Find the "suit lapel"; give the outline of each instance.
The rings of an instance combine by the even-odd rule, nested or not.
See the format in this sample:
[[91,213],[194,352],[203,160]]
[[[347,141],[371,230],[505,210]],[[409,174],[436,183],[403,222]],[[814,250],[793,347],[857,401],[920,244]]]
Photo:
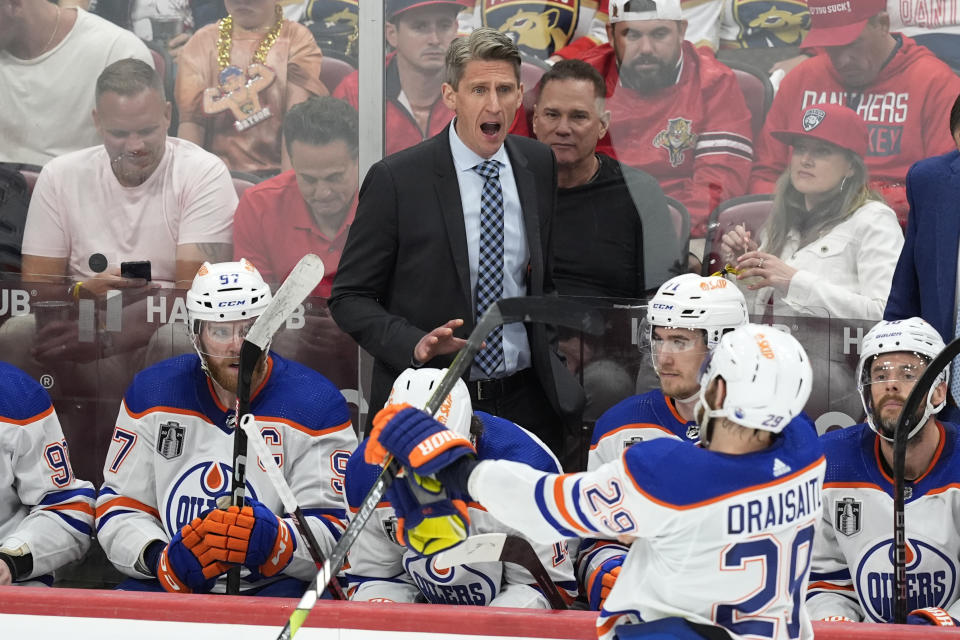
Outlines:
[[535,176],[528,165],[527,158],[517,150],[509,135],[505,143],[510,160],[518,192],[530,259],[529,267],[533,272],[527,274],[528,290],[530,282],[542,282],[542,273],[543,259],[541,251],[539,222]]
[[[955,298],[957,270],[957,257],[960,246],[960,215],[954,198],[945,198],[942,206],[947,210],[937,213],[934,218],[937,229],[937,247],[933,260],[943,261],[943,267],[934,267],[938,282],[938,291],[943,292],[942,301],[952,301],[952,306],[944,310],[944,316],[951,332],[953,331]],[[960,177],[960,153],[954,152],[952,160],[949,164],[949,170],[945,176],[945,184],[955,185]],[[947,189],[953,192],[949,195],[955,195],[955,189]]]
[[438,203],[444,222],[452,256],[460,284],[469,308],[473,308],[471,297],[469,258],[463,212],[458,180],[450,147],[448,126],[441,133],[432,139],[435,143],[434,168],[437,177],[435,187]]

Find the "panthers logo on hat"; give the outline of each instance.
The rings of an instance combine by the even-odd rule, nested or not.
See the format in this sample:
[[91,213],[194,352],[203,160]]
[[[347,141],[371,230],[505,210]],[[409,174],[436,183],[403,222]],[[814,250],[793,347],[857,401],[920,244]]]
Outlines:
[[576,0],[557,0],[549,3],[526,0],[482,0],[481,11],[483,24],[496,29],[510,37],[521,51],[542,59],[549,57],[556,51],[564,47],[573,37],[580,15],[580,3]]
[[824,120],[826,114],[822,109],[812,108],[806,111],[803,116],[802,125],[804,132],[809,132],[818,127]]

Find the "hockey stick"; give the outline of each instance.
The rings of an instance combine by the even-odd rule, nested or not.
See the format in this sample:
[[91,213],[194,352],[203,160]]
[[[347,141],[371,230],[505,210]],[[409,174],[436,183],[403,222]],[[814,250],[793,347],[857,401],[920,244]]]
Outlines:
[[[307,525],[305,517],[290,487],[279,468],[273,454],[268,448],[259,429],[254,414],[248,413],[240,420],[240,425],[254,451],[255,456],[260,458],[267,475],[283,504],[285,511],[290,517],[306,542],[309,551],[319,571],[322,567],[325,558],[320,546],[311,528]],[[337,580],[330,580],[330,588],[336,599],[347,600]]]
[[894,623],[905,624],[907,616],[906,545],[904,508],[904,482],[907,435],[914,426],[915,414],[921,402],[925,402],[929,389],[940,374],[960,352],[960,338],[956,338],[949,343],[927,366],[906,400],[900,414],[894,435],[893,453],[894,497],[894,574],[893,578],[894,608]]
[[531,574],[547,599],[552,609],[567,610],[567,605],[530,543],[524,538],[503,533],[487,533],[469,537],[462,544],[436,555],[433,566],[441,570],[460,565],[487,562],[506,562],[518,565]]
[[[589,333],[600,334],[605,324],[593,309],[581,303],[552,296],[506,298],[489,307],[468,338],[464,347],[459,351],[423,409],[433,416],[457,381],[469,367],[484,341],[491,331],[499,326],[516,322],[535,322],[577,328]],[[388,488],[401,470],[401,466],[391,457],[387,461],[382,472],[371,488],[345,531],[278,636],[278,640],[288,640],[296,634],[320,596],[326,584],[342,567],[348,551],[354,543]]]
[[[250,410],[250,400],[253,372],[262,354],[267,348],[275,333],[297,307],[322,280],[325,269],[322,260],[314,254],[307,254],[299,261],[272,298],[268,306],[256,320],[245,337],[240,351],[238,371],[236,418],[238,425]],[[247,437],[242,429],[235,428],[231,504],[242,508],[244,504],[246,467]],[[227,576],[227,594],[234,595],[239,594],[240,566],[229,569]]]

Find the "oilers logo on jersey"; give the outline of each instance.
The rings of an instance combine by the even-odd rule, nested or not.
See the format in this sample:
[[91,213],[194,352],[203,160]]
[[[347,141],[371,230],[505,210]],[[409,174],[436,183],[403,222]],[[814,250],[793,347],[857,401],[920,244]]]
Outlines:
[[835,503],[835,527],[838,532],[846,536],[851,536],[860,532],[861,528],[861,515],[862,503],[850,497],[845,497]]
[[182,456],[185,432],[185,428],[175,421],[170,421],[160,425],[157,441],[157,452],[164,458],[168,460]]
[[[957,562],[938,549],[935,543],[916,538],[908,538],[906,551],[908,610],[927,607],[937,607],[946,608],[954,599],[953,595],[957,585]],[[892,539],[886,538],[875,543],[864,555],[853,576],[866,616],[874,622],[886,622],[893,619],[893,557],[894,547]]]
[[[219,497],[229,494],[231,477],[233,472],[232,466],[226,463],[207,460],[203,460],[185,466],[185,470],[176,477],[162,503],[164,505],[163,520],[164,526],[171,537],[193,519],[214,508]],[[259,499],[252,485],[246,482],[246,495],[254,499]]]
[[499,591],[500,573],[494,563],[485,563],[440,569],[436,567],[434,559],[406,556],[404,560],[405,569],[427,600],[434,604],[454,604],[484,606],[489,604]]

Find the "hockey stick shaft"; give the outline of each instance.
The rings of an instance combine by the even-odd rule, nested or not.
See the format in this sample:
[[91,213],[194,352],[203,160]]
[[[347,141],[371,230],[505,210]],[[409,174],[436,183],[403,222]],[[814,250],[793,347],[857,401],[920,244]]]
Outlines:
[[536,552],[528,540],[519,536],[510,535],[506,538],[501,556],[501,561],[516,564],[524,568],[534,579],[549,603],[552,609],[563,610],[567,609],[567,604],[556,585],[551,578]]
[[[248,332],[241,347],[238,370],[236,418],[238,427],[243,417],[250,412],[250,400],[253,375],[256,367],[274,334],[296,308],[322,280],[325,269],[322,260],[314,254],[307,254],[300,259]],[[245,497],[247,437],[242,429],[236,427],[234,436],[233,471],[231,493],[231,504],[243,508]],[[239,594],[240,567],[233,567],[228,571],[226,590],[229,595]]]
[[927,366],[907,398],[901,411],[894,435],[893,453],[894,493],[894,573],[893,577],[894,611],[894,623],[905,624],[908,613],[906,562],[905,505],[904,489],[905,459],[907,444],[907,435],[915,425],[916,413],[921,403],[926,401],[928,392],[941,373],[960,352],[960,337],[950,342]]
[[[252,413],[247,413],[239,423],[246,435],[249,443],[253,448],[255,456],[259,458],[268,477],[281,500],[285,511],[292,519],[296,527],[305,541],[318,570],[322,568],[325,558],[319,543],[312,530],[307,524],[306,519],[292,490],[283,475],[272,453],[267,446],[259,430],[255,417]],[[336,599],[345,600],[346,598],[337,580],[330,580],[330,588]]]
[[[465,373],[489,333],[498,326],[515,322],[537,322],[575,328],[594,334],[602,333],[604,326],[603,320],[592,308],[577,302],[552,296],[502,299],[489,307],[468,338],[465,345],[457,354],[423,409],[434,415],[459,378]],[[278,640],[286,640],[294,636],[315,604],[326,583],[342,567],[347,554],[402,467],[390,456],[385,463],[383,470],[369,491],[338,542],[278,637]]]

